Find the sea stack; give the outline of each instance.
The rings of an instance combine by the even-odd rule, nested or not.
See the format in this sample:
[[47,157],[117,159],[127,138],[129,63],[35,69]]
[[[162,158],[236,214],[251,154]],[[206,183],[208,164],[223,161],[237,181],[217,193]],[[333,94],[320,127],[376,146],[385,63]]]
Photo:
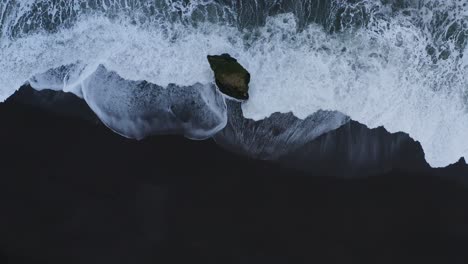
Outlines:
[[235,99],[244,101],[249,98],[248,90],[249,90],[250,75],[248,71],[233,58],[228,54],[222,54],[213,56],[209,55],[207,56],[210,66],[213,71],[215,75],[215,80],[218,87],[221,92],[226,95]]

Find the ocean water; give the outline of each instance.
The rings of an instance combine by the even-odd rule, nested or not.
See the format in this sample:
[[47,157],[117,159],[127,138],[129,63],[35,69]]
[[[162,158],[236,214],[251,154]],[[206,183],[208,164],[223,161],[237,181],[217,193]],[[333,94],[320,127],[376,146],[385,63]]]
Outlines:
[[[281,137],[269,136],[268,140],[284,149],[337,128],[351,119],[373,128],[382,126],[391,133],[404,132],[421,143],[428,163],[434,167],[446,166],[468,156],[468,54],[468,3],[458,0],[248,0],[0,0],[0,101],[4,101],[26,82],[37,90],[50,89],[71,92],[83,98],[104,123],[118,133],[131,138],[141,138],[154,134],[179,133],[194,139],[203,139],[214,135],[228,123],[226,99],[215,89],[212,72],[206,59],[207,54],[229,53],[251,72],[250,99],[241,105],[244,118],[258,121],[279,113],[290,113],[313,127],[295,124]],[[287,130],[289,121],[279,118],[280,127]],[[242,137],[248,138],[248,131],[244,131]],[[299,126],[301,132],[294,135]]]

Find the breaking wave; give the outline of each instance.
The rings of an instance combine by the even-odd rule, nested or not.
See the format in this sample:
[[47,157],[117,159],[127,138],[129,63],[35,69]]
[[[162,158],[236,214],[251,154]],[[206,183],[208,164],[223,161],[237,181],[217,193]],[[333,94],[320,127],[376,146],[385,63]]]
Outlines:
[[[206,59],[207,54],[231,53],[252,75],[250,99],[241,106],[244,117],[260,121],[274,113],[291,113],[302,120],[321,112],[332,116],[323,119],[317,133],[304,134],[318,136],[346,122],[347,116],[371,128],[382,126],[390,132],[404,131],[422,144],[427,162],[436,167],[445,166],[463,157],[468,158],[468,144],[465,139],[468,134],[468,4],[455,0],[296,0],[198,0],[194,1],[172,0],[4,0],[0,2],[0,101],[7,99],[23,84],[28,83],[36,89],[51,89],[72,92],[83,98],[103,121],[113,130],[128,137],[141,138],[150,134],[179,133],[195,139],[210,137],[222,129],[228,121],[225,100],[213,85],[213,75]],[[286,136],[280,147],[294,145],[290,136]]]

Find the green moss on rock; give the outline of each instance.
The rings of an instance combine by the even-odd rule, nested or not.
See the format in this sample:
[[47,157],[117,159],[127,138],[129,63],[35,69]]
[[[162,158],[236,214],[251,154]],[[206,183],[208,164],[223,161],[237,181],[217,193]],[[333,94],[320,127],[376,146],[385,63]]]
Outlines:
[[209,56],[207,57],[211,67],[215,75],[216,83],[221,92],[229,96],[239,100],[247,100],[249,97],[248,91],[249,89],[250,75],[248,71],[238,63],[236,59],[232,58],[229,54],[223,54],[221,55]]

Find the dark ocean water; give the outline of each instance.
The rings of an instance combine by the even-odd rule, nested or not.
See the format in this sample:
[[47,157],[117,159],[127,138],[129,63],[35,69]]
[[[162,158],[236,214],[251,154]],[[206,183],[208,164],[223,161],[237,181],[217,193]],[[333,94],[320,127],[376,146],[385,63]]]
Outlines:
[[[417,0],[261,0],[257,1],[229,0],[117,0],[5,0],[0,3],[0,100],[4,101],[23,85],[29,85],[37,90],[49,89],[70,92],[83,99],[104,124],[114,131],[127,137],[140,139],[146,136],[177,133],[193,139],[205,139],[218,135],[218,141],[226,142],[225,146],[243,144],[246,155],[272,159],[296,151],[298,147],[353,120],[371,128],[382,127],[392,133],[406,133],[421,144],[427,162],[433,167],[445,167],[468,155],[468,146],[463,143],[468,126],[467,95],[468,62],[466,52],[468,7],[463,1]],[[233,109],[228,111],[225,99],[214,86],[213,75],[206,60],[206,55],[229,53],[248,69],[252,76],[250,99],[235,111],[241,118],[232,118]],[[225,133],[221,140],[218,133],[228,124],[240,133]],[[274,126],[276,135],[256,134],[260,130],[266,130]],[[254,126],[245,126],[244,119],[258,121]],[[278,117],[276,113],[291,114]],[[272,116],[266,123],[261,121]]]
[[[468,6],[464,1],[413,0],[99,0],[0,0],[0,159],[0,263],[359,263],[468,263],[468,167],[465,160],[468,156],[468,86],[467,34]],[[233,55],[252,75],[249,101],[242,103],[227,100],[216,88],[206,55],[226,53]]]

